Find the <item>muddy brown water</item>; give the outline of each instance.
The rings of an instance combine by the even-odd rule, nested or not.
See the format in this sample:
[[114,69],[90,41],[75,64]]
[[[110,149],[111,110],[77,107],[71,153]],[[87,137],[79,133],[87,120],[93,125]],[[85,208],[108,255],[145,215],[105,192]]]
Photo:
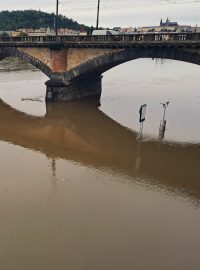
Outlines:
[[[97,270],[152,269],[190,269],[195,270],[200,268],[200,171],[199,167],[200,153],[200,128],[199,124],[200,108],[199,94],[200,79],[198,66],[172,61],[154,61],[143,59],[124,64],[104,74],[102,95],[100,103],[85,100],[61,104],[44,104],[44,83],[47,78],[30,66],[16,59],[10,58],[0,63],[0,216],[0,269],[6,270],[41,269]],[[142,140],[139,133],[138,112],[140,105],[147,104],[147,113]],[[159,128],[163,115],[162,103],[170,102],[166,112],[167,125],[163,140],[158,140]],[[40,98],[42,102],[24,101],[20,98]]]

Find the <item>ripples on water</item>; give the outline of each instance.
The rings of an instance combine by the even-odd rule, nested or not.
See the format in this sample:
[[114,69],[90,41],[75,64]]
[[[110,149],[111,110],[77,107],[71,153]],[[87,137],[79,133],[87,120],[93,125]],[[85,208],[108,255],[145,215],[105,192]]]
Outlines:
[[[200,188],[200,172],[199,168],[200,152],[199,140],[200,128],[197,122],[200,114],[199,88],[200,82],[198,66],[170,61],[156,63],[148,59],[129,62],[104,74],[101,106],[85,101],[79,101],[66,104],[46,104],[42,102],[20,101],[25,97],[42,97],[44,101],[46,77],[27,64],[17,59],[6,59],[0,63],[0,143],[0,202],[1,206],[0,245],[0,267],[5,270],[20,269],[55,269],[86,270],[107,269],[111,270],[134,269],[190,269],[195,270],[200,268],[200,236],[199,232],[200,220],[199,210]],[[138,120],[138,108],[144,103],[148,104],[147,117],[144,127],[143,140],[138,140],[139,125]],[[163,142],[158,140],[159,126],[163,116],[163,110],[160,102],[170,101],[166,114],[167,128]]]

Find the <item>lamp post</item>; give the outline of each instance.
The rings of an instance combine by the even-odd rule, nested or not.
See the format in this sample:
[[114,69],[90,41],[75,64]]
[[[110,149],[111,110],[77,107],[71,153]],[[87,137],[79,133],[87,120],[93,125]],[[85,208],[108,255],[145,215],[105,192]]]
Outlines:
[[160,122],[159,133],[158,139],[161,141],[164,139],[166,130],[166,122],[167,124],[166,117],[166,111],[168,106],[170,102],[169,101],[165,103],[161,103],[161,104],[163,108],[163,118]]
[[58,35],[58,14],[59,0],[56,0],[56,12],[55,25],[55,33],[57,37]]
[[98,31],[99,25],[99,14],[100,4],[100,0],[98,0],[97,13],[97,17],[96,28]]

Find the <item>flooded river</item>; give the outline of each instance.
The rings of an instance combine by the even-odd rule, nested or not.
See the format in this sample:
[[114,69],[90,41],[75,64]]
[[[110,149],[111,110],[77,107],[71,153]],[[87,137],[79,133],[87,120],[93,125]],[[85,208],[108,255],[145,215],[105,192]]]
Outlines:
[[[200,269],[200,127],[199,123],[200,111],[200,67],[191,64],[172,61],[141,59],[124,64],[104,74],[101,102],[97,103],[85,100],[60,104],[44,104],[45,88],[44,83],[47,79],[43,74],[18,59],[8,58],[0,62],[0,231],[0,269],[5,270],[118,270],[177,270]],[[138,110],[142,104],[147,104],[147,112],[142,134],[140,133],[139,116]],[[162,133],[163,103],[169,102],[165,115],[166,129]],[[22,101],[21,98],[37,98],[38,101]]]

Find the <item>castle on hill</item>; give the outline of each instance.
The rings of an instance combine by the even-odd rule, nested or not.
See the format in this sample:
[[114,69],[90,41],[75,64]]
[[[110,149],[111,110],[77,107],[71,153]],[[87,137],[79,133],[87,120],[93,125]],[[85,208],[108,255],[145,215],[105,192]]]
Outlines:
[[161,27],[177,27],[178,25],[178,23],[176,22],[171,22],[168,17],[166,20],[166,22],[163,22],[162,18],[161,17],[160,26]]

